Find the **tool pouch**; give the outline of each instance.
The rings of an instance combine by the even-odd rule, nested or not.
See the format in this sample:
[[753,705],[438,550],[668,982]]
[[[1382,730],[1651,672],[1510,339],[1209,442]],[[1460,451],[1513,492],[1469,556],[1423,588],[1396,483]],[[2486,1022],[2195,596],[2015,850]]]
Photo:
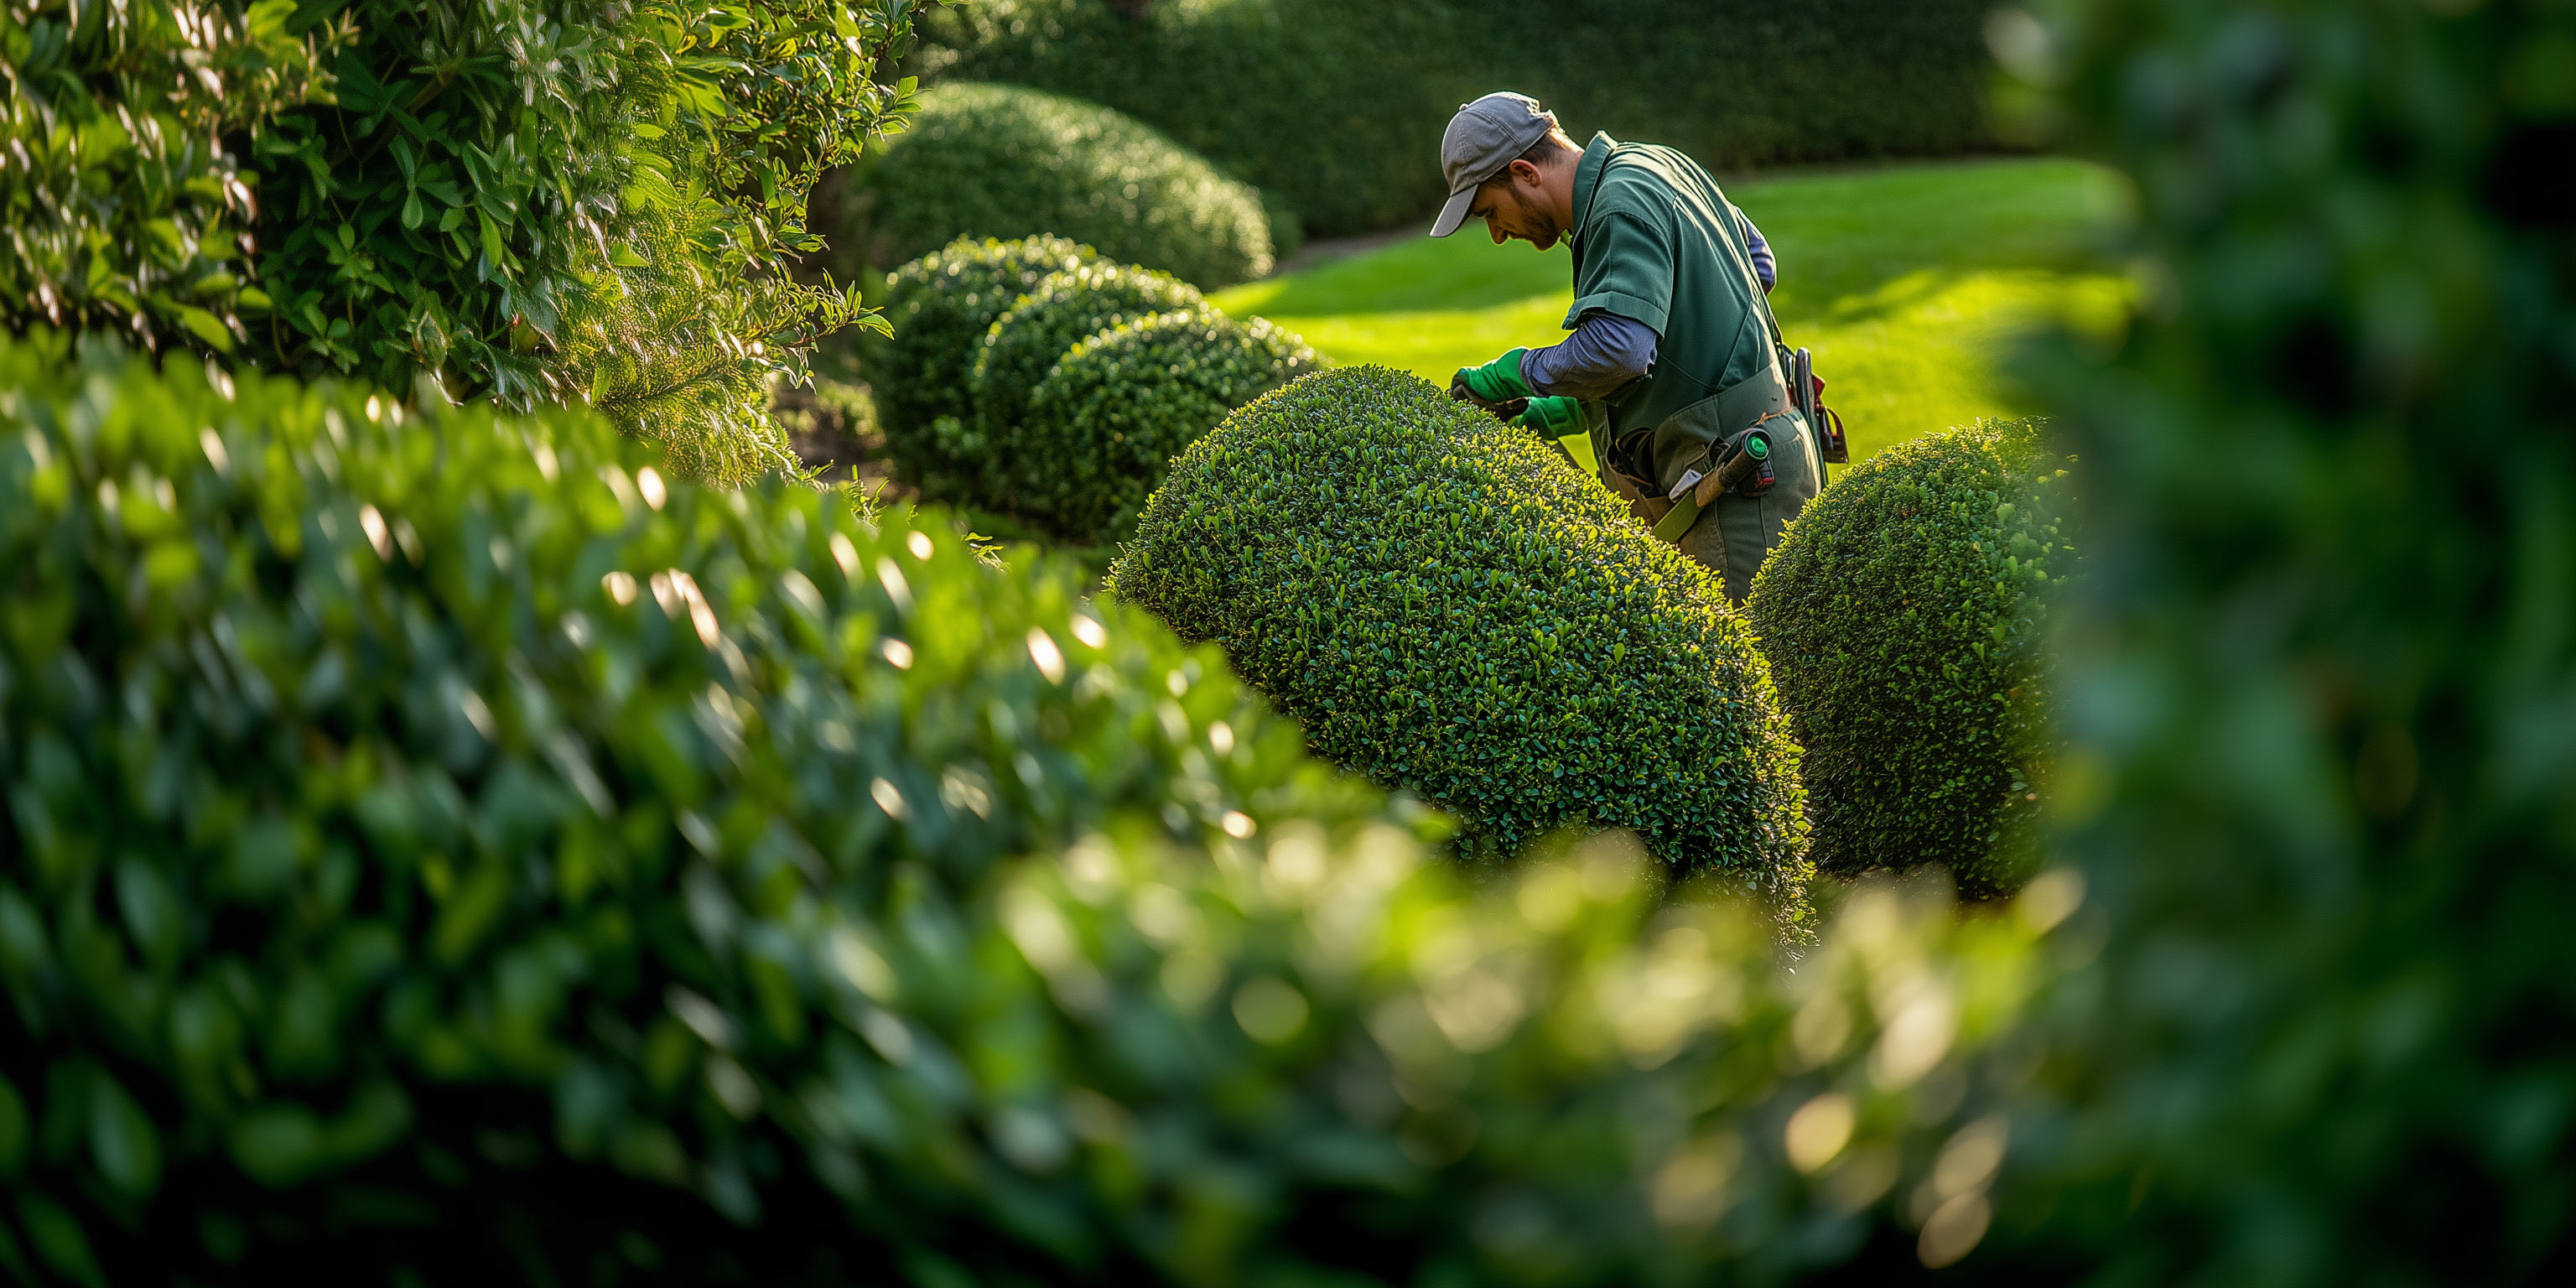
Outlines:
[[1850,460],[1842,418],[1823,403],[1825,380],[1814,372],[1811,351],[1803,347],[1792,350],[1781,344],[1780,351],[1792,402],[1814,432],[1820,462],[1826,464],[1845,464]]

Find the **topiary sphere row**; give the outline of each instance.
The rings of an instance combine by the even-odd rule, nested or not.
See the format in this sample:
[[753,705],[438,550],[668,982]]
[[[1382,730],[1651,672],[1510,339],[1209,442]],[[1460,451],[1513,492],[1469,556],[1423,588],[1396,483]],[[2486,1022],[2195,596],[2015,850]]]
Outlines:
[[859,359],[873,391],[879,423],[898,474],[916,484],[942,475],[947,456],[938,446],[933,427],[941,416],[968,418],[973,412],[971,377],[981,341],[994,321],[1053,272],[1095,262],[1097,253],[1062,237],[1035,237],[1014,241],[958,241],[887,274],[884,310],[892,335],[862,340]]
[[1067,532],[1115,532],[1135,520],[1171,458],[1236,407],[1322,365],[1322,359],[1299,337],[1257,317],[1246,324],[1203,306],[1149,316],[1113,326],[1073,345],[1030,394],[1028,410],[1001,462],[1010,472],[1006,485],[1019,510]]
[[[1058,238],[958,243],[890,274],[887,311],[895,333],[863,350],[863,366],[878,389],[881,421],[898,474],[928,497],[964,501],[1029,518],[1074,541],[1098,544],[1121,532],[1160,479],[1169,457],[1240,404],[1323,361],[1304,342],[1260,319],[1238,324],[1209,307],[1195,288],[1164,273],[1099,260],[1093,251]],[[1132,324],[1138,329],[1090,354],[1088,341]]]
[[1984,898],[2012,891],[2030,874],[2049,754],[2046,642],[2050,588],[2065,582],[2077,560],[2062,531],[2067,473],[2043,445],[2037,421],[1989,421],[1895,446],[1861,464],[1807,507],[1756,579],[1746,607],[1802,746],[1816,861],[1827,872],[1947,865],[1965,893]]
[[[1206,307],[1199,290],[1169,275],[1129,265],[1095,262],[1056,272],[1043,279],[989,327],[974,360],[970,386],[977,420],[987,429],[987,442],[1002,443],[1026,415],[1030,396],[1056,363],[1083,339],[1122,323],[1161,313]],[[979,445],[971,466],[961,460],[958,467],[989,478],[1001,464]]]
[[952,84],[928,91],[908,130],[891,138],[855,178],[852,216],[842,235],[879,265],[910,259],[960,237],[1068,236],[1094,245],[1111,258],[1146,265],[1211,289],[1266,275],[1274,261],[1270,223],[1258,191],[1225,176],[1203,159],[1142,122],[1109,108],[1027,89],[991,84]]
[[1797,752],[1755,642],[1706,571],[1640,529],[1608,493],[1566,468],[1530,437],[1456,402],[1427,381],[1385,368],[1363,367],[1307,376],[1239,410],[1180,457],[1108,580],[1112,593],[1161,617],[1185,637],[1220,642],[1239,672],[1299,719],[1317,753],[1461,815],[1468,852],[1496,858],[1557,827],[1633,828],[1673,870],[1713,874],[1799,918],[1808,865]]

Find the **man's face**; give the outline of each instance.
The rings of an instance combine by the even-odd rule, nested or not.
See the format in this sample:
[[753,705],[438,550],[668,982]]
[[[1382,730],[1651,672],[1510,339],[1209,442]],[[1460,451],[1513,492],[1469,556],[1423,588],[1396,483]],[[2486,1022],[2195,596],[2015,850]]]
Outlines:
[[1539,194],[1539,173],[1526,162],[1516,162],[1503,175],[1479,188],[1468,214],[1485,220],[1493,241],[1499,246],[1515,238],[1527,241],[1540,251],[1550,250],[1564,234],[1548,209],[1536,199]]

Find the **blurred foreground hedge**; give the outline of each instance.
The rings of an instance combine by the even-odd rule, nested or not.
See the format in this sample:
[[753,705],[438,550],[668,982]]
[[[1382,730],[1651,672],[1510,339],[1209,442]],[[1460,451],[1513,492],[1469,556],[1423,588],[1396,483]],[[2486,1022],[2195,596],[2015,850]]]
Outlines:
[[2536,2],[2116,0],[2003,14],[1996,33],[2014,80],[2004,107],[2135,178],[2140,196],[2131,254],[2147,286],[2139,318],[2114,354],[2068,342],[2024,369],[2057,413],[2075,469],[2086,572],[2061,631],[2064,848],[2088,876],[2108,939],[2054,1014],[2056,1100],[2022,1118],[2016,1148],[2032,1182],[1998,1217],[2045,1278],[2278,1285],[2550,1282],[2576,1262],[2576,979],[2566,968],[2566,910],[2576,899],[2576,578],[2576,438],[2564,430],[2576,383],[2576,261],[2576,11]]
[[781,484],[730,494],[673,482],[597,420],[403,410],[364,389],[168,370],[43,336],[0,349],[0,943],[0,1263],[36,1282],[430,1281],[792,1283],[899,1274],[915,1282],[1383,1281],[1637,1282],[1730,1260],[1769,1278],[1843,1255],[1883,1195],[1930,1192],[1981,1205],[2003,1152],[1987,1107],[2030,1069],[1978,1054],[2034,983],[2032,938],[2072,906],[2063,889],[2012,916],[1957,923],[1937,891],[1867,890],[1792,976],[1759,918],[1725,904],[1668,903],[1615,837],[1540,861],[1477,895],[1418,857],[1416,813],[1320,766],[1221,667],[1134,613],[1081,601],[1078,577],[1023,552],[996,567],[939,522],[854,512],[844,495]]

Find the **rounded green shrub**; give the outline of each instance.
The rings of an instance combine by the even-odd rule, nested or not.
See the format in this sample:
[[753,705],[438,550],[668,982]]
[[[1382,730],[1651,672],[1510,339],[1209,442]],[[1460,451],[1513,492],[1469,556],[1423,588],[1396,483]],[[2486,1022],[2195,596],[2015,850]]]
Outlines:
[[1060,468],[1062,461],[1023,462],[1001,458],[1029,409],[1029,399],[1056,364],[1082,340],[1120,324],[1152,315],[1206,307],[1197,289],[1164,273],[1101,261],[1049,274],[990,325],[975,354],[971,385],[974,413],[959,424],[934,427],[956,478],[974,480],[970,494],[993,503],[1008,501],[1007,481],[1020,469]]
[[2061,463],[2044,448],[2036,421],[1988,421],[1889,448],[1856,467],[1808,507],[1759,574],[1746,607],[1801,745],[1815,859],[1823,870],[1845,874],[1946,865],[1967,894],[1989,896],[2012,891],[2031,872],[2050,744],[2045,646],[2050,588],[2068,578],[2077,558],[2061,530],[2067,499]]
[[1156,314],[1114,326],[1075,344],[1031,393],[1027,413],[1013,429],[1000,458],[1010,472],[1005,481],[1013,508],[1075,538],[1099,540],[1132,524],[1174,456],[1240,405],[1325,364],[1301,338],[1259,318],[1240,323],[1209,307]]
[[1162,270],[1210,290],[1266,275],[1274,262],[1271,230],[1261,196],[1155,129],[1113,109],[1030,89],[990,84],[953,84],[928,92],[907,130],[886,140],[851,183],[846,237],[874,263],[895,264],[964,237],[1066,236],[1092,245],[1109,257]]
[[966,420],[973,415],[972,377],[975,357],[991,324],[1052,273],[1091,264],[1098,256],[1091,248],[1057,237],[1034,237],[1016,241],[960,240],[885,275],[884,315],[892,329],[891,336],[861,340],[860,367],[871,384],[881,428],[898,475],[915,484],[954,474],[951,458],[941,449],[934,427],[942,416]]
[[1471,853],[1505,855],[1554,827],[1631,828],[1675,871],[1714,874],[1797,915],[1807,870],[1797,754],[1754,641],[1704,570],[1640,529],[1606,491],[1571,471],[1526,433],[1501,425],[1413,375],[1365,366],[1308,376],[1239,410],[1177,460],[1109,580],[1114,595],[1157,614],[1185,637],[1219,642],[1240,673],[1305,724],[1310,745],[1323,756],[1454,811],[1466,822]]
[[[1620,836],[1548,853],[1487,898],[1419,855],[1420,814],[1303,755],[1299,729],[1134,608],[1083,601],[1085,579],[1055,560],[987,560],[937,517],[874,513],[789,481],[729,493],[657,478],[654,454],[589,415],[404,410],[368,390],[125,360],[42,335],[0,346],[0,1263],[40,1283],[454,1282],[637,1284],[807,1283],[1650,1282],[1789,1277],[1856,1245],[1859,1221],[1783,1156],[1779,1123],[1827,1090],[1881,1095],[1874,995],[1957,996],[1957,1039],[1901,1075],[1960,1083],[2019,1006],[2029,933],[1866,892],[1851,901],[1856,940],[1828,935],[1790,979],[1760,918],[1733,904],[1663,905]],[[1849,1148],[1918,1187],[1956,1111],[1864,1114]],[[1853,1019],[1841,1050],[1789,1072],[1767,1054],[1817,1004]],[[1495,1239],[1497,1210],[1546,1240]]]

